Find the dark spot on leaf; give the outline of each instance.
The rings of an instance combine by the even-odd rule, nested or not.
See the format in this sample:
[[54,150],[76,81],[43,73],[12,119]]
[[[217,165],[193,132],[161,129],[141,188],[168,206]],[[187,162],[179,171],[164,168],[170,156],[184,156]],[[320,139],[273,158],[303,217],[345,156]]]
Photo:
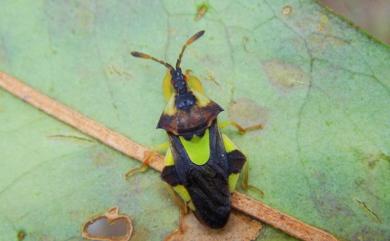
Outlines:
[[23,230],[19,230],[17,234],[17,240],[20,241],[24,240],[27,235],[25,231]]
[[263,68],[272,84],[282,90],[288,90],[297,86],[305,85],[309,82],[309,78],[306,73],[302,71],[300,67],[285,62],[281,60],[270,60],[263,63]]
[[245,129],[253,129],[257,127],[257,129],[263,128],[266,124],[267,119],[268,115],[267,114],[267,110],[263,107],[259,105],[254,101],[248,98],[241,98],[234,101],[232,101],[228,109],[228,114],[230,121],[237,123],[241,127]]
[[115,207],[108,210],[106,214],[95,217],[91,219],[91,220],[84,224],[82,232],[82,236],[87,239],[91,240],[112,241],[128,241],[133,233],[133,228],[131,219],[128,216],[119,214],[119,208]]

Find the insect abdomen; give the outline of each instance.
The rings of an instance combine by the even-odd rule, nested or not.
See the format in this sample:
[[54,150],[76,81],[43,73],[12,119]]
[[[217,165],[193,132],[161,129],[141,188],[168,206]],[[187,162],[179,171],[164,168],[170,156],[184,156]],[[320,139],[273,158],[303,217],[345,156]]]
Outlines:
[[203,166],[205,167],[190,171],[187,177],[188,184],[187,189],[190,195],[195,208],[194,212],[198,219],[203,222],[208,226],[215,229],[223,227],[227,223],[231,210],[230,194],[226,177],[221,173],[217,170],[208,166]]

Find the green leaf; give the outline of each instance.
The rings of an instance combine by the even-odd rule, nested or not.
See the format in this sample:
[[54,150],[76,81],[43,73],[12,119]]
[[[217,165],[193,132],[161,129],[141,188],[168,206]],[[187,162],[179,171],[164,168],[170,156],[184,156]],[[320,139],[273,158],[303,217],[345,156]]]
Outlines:
[[[44,93],[140,143],[151,147],[166,140],[164,131],[154,129],[164,106],[160,83],[166,70],[153,62],[132,58],[129,51],[138,50],[174,63],[184,41],[198,30],[206,30],[205,36],[188,49],[183,60],[183,68],[188,68],[201,78],[208,95],[225,108],[243,98],[262,108],[267,116],[263,130],[250,132],[242,136],[230,129],[225,132],[249,155],[251,183],[264,191],[264,202],[304,221],[327,230],[343,240],[387,240],[390,236],[390,121],[389,89],[390,81],[390,49],[311,1],[306,0],[276,1],[146,1],[33,1],[3,0],[0,9],[0,70],[19,78]],[[135,220],[135,240],[161,240],[177,226],[178,211],[156,172],[150,171],[126,181],[122,176],[127,170],[139,164],[31,107],[0,89],[0,240],[16,240],[18,230],[26,231],[26,240],[80,240],[80,226],[90,217],[116,205]],[[258,240],[293,240],[267,226]],[[207,8],[203,16],[196,16],[196,12],[203,3]],[[225,111],[220,119],[228,119]]]

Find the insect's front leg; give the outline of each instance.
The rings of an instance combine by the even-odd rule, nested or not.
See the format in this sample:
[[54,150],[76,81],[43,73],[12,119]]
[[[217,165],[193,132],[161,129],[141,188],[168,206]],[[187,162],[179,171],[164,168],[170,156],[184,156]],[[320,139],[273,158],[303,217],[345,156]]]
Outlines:
[[236,129],[240,134],[244,134],[248,132],[249,131],[253,131],[258,130],[263,128],[264,127],[260,124],[255,125],[247,127],[243,127],[238,123],[234,121],[227,120],[225,121],[221,121],[219,124],[219,128],[223,129],[229,126],[230,126]]
[[141,165],[138,167],[133,168],[128,171],[125,175],[126,179],[136,174],[141,173],[142,173],[148,170],[150,161],[154,159],[153,158],[168,149],[169,145],[168,141],[163,143],[158,145],[152,148],[151,151],[149,151],[146,153]]

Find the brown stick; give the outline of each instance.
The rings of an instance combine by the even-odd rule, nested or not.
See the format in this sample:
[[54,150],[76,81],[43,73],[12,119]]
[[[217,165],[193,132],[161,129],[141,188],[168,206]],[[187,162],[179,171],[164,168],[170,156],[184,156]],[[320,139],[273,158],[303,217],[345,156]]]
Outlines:
[[[151,150],[139,144],[120,134],[115,132],[62,104],[49,97],[42,94],[18,80],[4,73],[0,73],[0,86],[19,98],[63,122],[100,141],[116,150],[137,160],[142,162],[147,154]],[[235,192],[232,197],[232,203],[234,208],[256,219],[264,222],[287,233],[292,236],[307,241],[338,241],[335,237],[328,233],[319,229],[304,223],[301,221],[285,214],[258,201],[254,200],[243,194]],[[149,166],[161,173],[163,166],[163,157],[157,154],[153,159],[148,162]]]

